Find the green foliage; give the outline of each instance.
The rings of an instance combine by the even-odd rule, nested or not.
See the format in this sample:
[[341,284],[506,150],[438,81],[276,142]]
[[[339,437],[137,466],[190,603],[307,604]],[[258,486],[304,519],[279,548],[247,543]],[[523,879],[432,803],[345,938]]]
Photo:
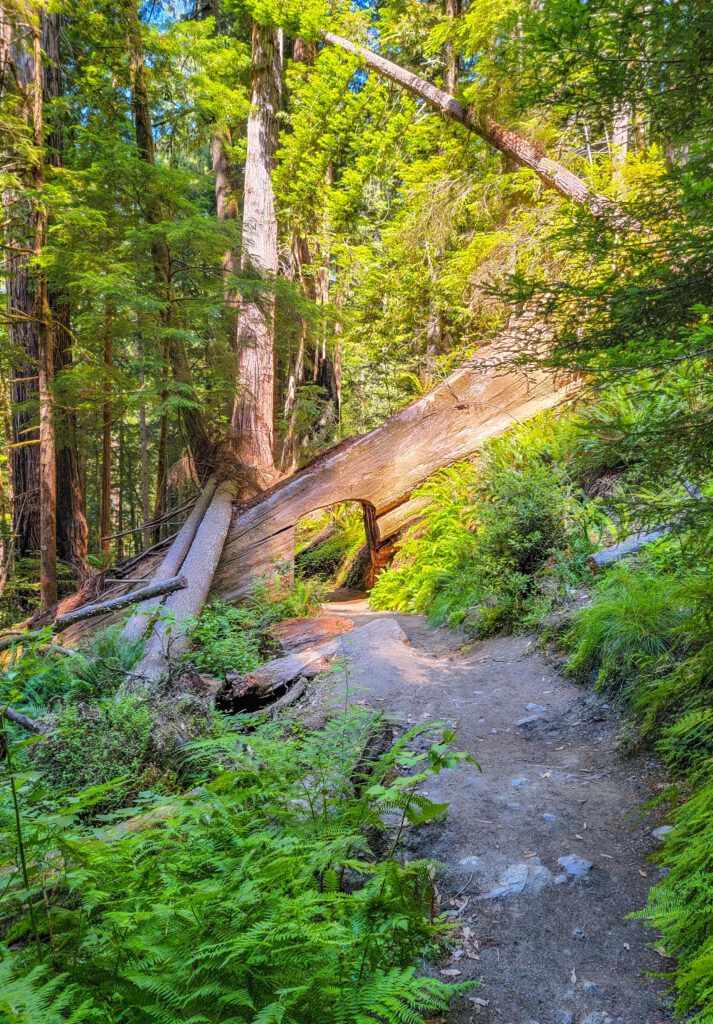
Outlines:
[[87,789],[91,786],[102,785],[121,778],[122,782],[112,790],[109,806],[120,806],[129,794],[142,789],[142,777],[150,762],[151,736],[154,720],[145,698],[128,694],[119,698],[102,699],[90,706],[68,702],[56,717],[56,731],[38,747],[36,757],[48,783],[55,792]]
[[530,625],[580,579],[585,558],[592,548],[588,533],[601,521],[595,503],[588,503],[568,478],[562,463],[552,461],[561,444],[560,427],[551,418],[543,417],[533,426],[518,428],[485,447],[481,464],[463,464],[441,471],[415,493],[428,499],[420,521],[411,529],[395,564],[379,576],[371,598],[373,607],[427,613],[432,624],[464,622],[468,609],[478,610],[472,622],[480,636],[519,624]]
[[[350,1024],[418,1022],[446,1010],[453,994],[466,988],[415,975],[412,962],[447,926],[431,922],[433,868],[423,861],[403,861],[398,852],[403,827],[431,820],[447,810],[419,793],[418,787],[434,773],[455,766],[463,755],[450,752],[451,733],[418,754],[411,745],[417,734],[434,736],[435,727],[419,727],[375,759],[364,759],[365,745],[381,724],[370,714],[356,708],[331,721],[323,732],[306,735],[288,726],[261,726],[244,738],[236,735],[193,747],[189,760],[202,783],[198,792],[176,801],[166,822],[141,827],[76,828],[71,804],[61,819],[31,810],[36,781],[16,779],[27,860],[26,878],[16,860],[18,834],[11,815],[0,811],[4,871],[11,869],[0,900],[0,917],[10,926],[0,953],[0,1017],[29,1022],[62,1020],[70,992],[74,1020],[107,1024],[280,1021]],[[374,855],[367,839],[381,835],[383,853]],[[386,813],[400,818],[395,834],[383,822]],[[39,942],[23,943],[35,928]],[[43,945],[52,953],[41,961]]]
[[692,795],[671,814],[670,822],[674,826],[656,860],[668,869],[665,877],[651,889],[647,908],[637,915],[662,933],[666,949],[673,958],[669,979],[675,984],[676,998],[675,1008],[677,1016],[694,1024],[710,1024],[713,1019],[713,933],[711,927],[711,906],[713,890],[713,777],[710,759]]
[[609,689],[636,682],[655,671],[658,665],[681,644],[680,626],[686,621],[690,607],[680,579],[644,558],[634,564],[626,561],[613,567],[597,586],[591,607],[580,613],[568,639],[572,652],[566,670],[579,681],[586,681],[595,673],[598,689]]
[[[344,584],[356,554],[365,543],[365,531],[361,506],[348,503],[328,510],[306,521],[309,528],[302,531],[305,539],[311,537],[311,542],[296,551],[295,570],[300,579],[317,578],[339,585]],[[300,539],[298,534],[297,548]]]
[[272,649],[267,629],[274,623],[294,617],[312,617],[319,613],[322,589],[318,581],[296,578],[290,583],[285,575],[278,573],[269,588],[265,583],[254,588],[248,600],[237,607],[216,601],[205,607],[197,623],[189,627],[192,634],[192,649],[188,658],[199,668],[217,676],[223,676],[230,670],[245,672],[255,668],[270,657]]
[[14,653],[6,670],[6,677],[22,690],[26,699],[36,707],[42,708],[59,698],[64,701],[91,700],[112,695],[141,656],[143,645],[129,647],[121,638],[121,627],[111,627],[93,635],[90,640],[83,642],[66,654],[53,650],[48,632],[47,643],[22,646],[18,655]]

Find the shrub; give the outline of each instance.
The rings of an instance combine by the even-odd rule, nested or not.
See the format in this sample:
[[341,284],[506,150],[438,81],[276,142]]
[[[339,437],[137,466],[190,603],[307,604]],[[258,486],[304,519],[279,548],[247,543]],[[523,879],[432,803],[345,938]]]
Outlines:
[[463,622],[469,610],[477,610],[477,628],[479,637],[520,624],[532,624],[581,578],[586,556],[592,549],[588,531],[597,527],[601,518],[597,504],[586,501],[583,494],[571,483],[561,465],[553,462],[551,452],[560,443],[557,422],[543,417],[538,425],[519,428],[485,447],[482,461],[477,466],[465,463],[438,472],[415,494],[429,498],[420,522],[410,530],[394,565],[380,576],[371,595],[372,607],[427,613],[432,624]]
[[47,780],[55,790],[64,791],[105,784],[121,777],[122,783],[116,786],[107,800],[112,806],[120,806],[128,794],[141,789],[142,772],[149,764],[150,739],[153,723],[151,711],[144,700],[134,695],[127,695],[117,699],[111,698],[100,701],[91,707],[69,703],[62,707],[56,722],[57,731],[37,747],[37,762],[44,770]]
[[319,613],[322,590],[318,581],[298,579],[289,582],[283,574],[277,574],[271,589],[264,584],[257,586],[244,604],[234,606],[217,601],[205,607],[197,623],[192,625],[192,648],[189,658],[197,667],[217,676],[223,676],[230,670],[245,672],[254,669],[272,655],[271,643],[266,631],[275,622],[295,617],[309,617]]

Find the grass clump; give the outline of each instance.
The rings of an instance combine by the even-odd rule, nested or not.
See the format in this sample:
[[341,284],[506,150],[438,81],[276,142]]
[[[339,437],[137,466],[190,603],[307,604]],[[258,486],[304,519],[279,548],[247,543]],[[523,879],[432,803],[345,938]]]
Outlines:
[[681,644],[681,628],[689,613],[689,604],[681,579],[646,559],[635,562],[626,561],[612,567],[596,588],[592,605],[580,613],[567,640],[572,652],[567,663],[567,673],[582,682],[594,677],[598,689],[602,690],[633,685],[656,671],[658,666]]

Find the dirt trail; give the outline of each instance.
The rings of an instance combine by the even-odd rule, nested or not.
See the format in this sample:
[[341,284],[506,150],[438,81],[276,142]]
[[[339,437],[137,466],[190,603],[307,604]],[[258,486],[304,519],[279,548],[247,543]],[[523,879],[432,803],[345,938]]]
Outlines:
[[[453,633],[428,630],[422,617],[391,613],[411,642],[389,644],[356,665],[352,683],[359,688],[354,698],[385,711],[405,727],[427,719],[452,722],[459,749],[468,749],[482,765],[482,774],[470,764],[437,777],[426,788],[431,799],[451,803],[446,822],[422,827],[410,842],[411,855],[434,857],[445,866],[439,884],[441,906],[473,933],[441,969],[462,971],[458,979],[479,978],[482,986],[450,1015],[453,1024],[669,1024],[665,981],[650,978],[645,972],[665,970],[671,965],[649,946],[656,936],[639,921],[626,921],[626,914],[641,907],[660,873],[646,859],[658,843],[652,833],[661,820],[635,821],[634,811],[657,792],[662,782],[657,766],[644,758],[626,758],[617,751],[619,717],[606,703],[566,681],[544,657],[530,638],[508,637],[477,643],[466,655],[455,650]],[[325,612],[348,615],[359,626],[383,615],[370,613],[363,598],[328,603]]]

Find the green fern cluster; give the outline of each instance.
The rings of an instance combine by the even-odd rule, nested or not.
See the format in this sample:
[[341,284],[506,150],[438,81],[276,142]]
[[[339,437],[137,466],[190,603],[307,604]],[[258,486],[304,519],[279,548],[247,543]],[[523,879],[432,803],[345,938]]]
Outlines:
[[486,446],[479,464],[463,463],[438,472],[415,495],[428,499],[420,520],[409,532],[393,566],[381,574],[371,595],[371,607],[425,613],[432,624],[460,625],[474,611],[479,637],[521,624],[527,626],[547,611],[581,579],[586,555],[593,549],[589,537],[601,518],[596,502],[588,502],[569,478],[560,457],[569,428],[551,416],[541,416],[535,424],[516,428]]
[[265,725],[245,735],[234,733],[190,748],[186,768],[200,788],[177,800],[166,821],[143,830],[115,823],[103,829],[81,827],[72,803],[59,816],[37,810],[38,779],[14,778],[22,814],[28,883],[24,885],[11,813],[0,813],[3,884],[0,913],[5,937],[0,945],[0,1021],[16,1024],[49,1024],[67,1020],[106,1024],[235,1024],[239,1022],[295,1024],[415,1024],[446,1009],[457,988],[416,974],[413,963],[444,926],[432,921],[432,868],[427,862],[403,860],[399,853],[403,831],[446,812],[419,793],[419,785],[432,773],[456,765],[461,755],[450,752],[451,734],[417,754],[410,733],[377,758],[364,756],[380,721],[357,708],[334,719],[320,733],[306,734],[284,725]]

